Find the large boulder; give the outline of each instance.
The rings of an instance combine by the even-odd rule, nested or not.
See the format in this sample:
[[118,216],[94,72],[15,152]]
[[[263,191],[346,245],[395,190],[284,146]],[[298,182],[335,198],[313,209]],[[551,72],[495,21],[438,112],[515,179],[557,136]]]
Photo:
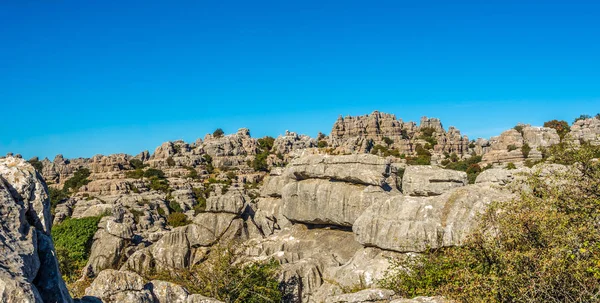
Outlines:
[[581,119],[575,122],[572,126],[567,138],[577,144],[581,141],[588,142],[593,145],[600,145],[600,118],[590,118],[588,119]]
[[382,188],[374,186],[366,186],[320,179],[311,179],[288,183],[282,190],[282,212],[285,217],[292,221],[314,224],[327,224],[343,226],[352,226],[357,217],[362,214],[364,210],[376,201],[386,199],[388,195]]
[[297,180],[301,180],[313,178],[342,181],[353,183],[378,186],[385,186],[385,181],[390,172],[390,165],[389,160],[374,155],[366,154],[356,154],[354,155],[333,156],[325,155],[310,155],[298,158],[291,162],[285,172],[286,176]]
[[453,188],[464,186],[468,183],[467,174],[464,172],[439,168],[432,166],[419,166],[406,166],[402,180],[402,190],[405,195],[416,196],[431,196],[440,195],[448,191]]
[[478,224],[478,215],[483,212],[492,201],[506,200],[511,197],[510,193],[495,188],[488,184],[477,184],[454,189],[442,195],[433,197],[424,197],[398,196],[372,204],[358,219],[352,227],[358,241],[365,246],[374,246],[382,249],[400,252],[422,252],[426,249],[460,245]]
[[145,288],[146,284],[143,278],[137,274],[132,272],[108,269],[99,273],[97,277],[87,289],[85,290],[86,296],[95,297],[106,303],[130,302],[135,303],[152,303],[154,302],[151,291]]
[[0,235],[2,242],[0,252],[0,302],[72,302],[65,284],[59,272],[55,249],[50,235],[51,223],[50,204],[45,183],[32,166],[20,158],[9,157],[0,159]]

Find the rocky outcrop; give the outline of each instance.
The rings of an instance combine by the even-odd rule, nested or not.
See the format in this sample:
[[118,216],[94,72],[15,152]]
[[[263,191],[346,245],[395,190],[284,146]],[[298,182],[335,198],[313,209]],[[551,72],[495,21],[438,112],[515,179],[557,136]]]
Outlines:
[[289,180],[282,190],[282,204],[281,211],[284,216],[291,221],[312,224],[326,224],[350,227],[361,213],[372,204],[380,199],[386,199],[389,191],[395,188],[395,180],[388,180],[391,174],[391,167],[389,161],[373,155],[330,156],[326,155],[307,155],[292,161],[282,174]]
[[571,129],[567,136],[568,139],[573,142],[578,143],[581,141],[588,142],[593,145],[600,145],[600,119],[596,117],[597,118],[581,119],[576,121],[571,127]]
[[318,146],[316,140],[306,135],[298,135],[297,133],[293,132],[286,131],[283,136],[278,136],[275,140],[273,146],[272,151],[284,155],[291,153],[293,151],[309,148]]
[[64,282],[60,274],[53,243],[50,235],[51,225],[50,206],[46,186],[33,167],[22,159],[13,157],[8,157],[0,160],[0,236],[2,240],[0,251],[0,302],[72,302]]
[[[469,150],[469,141],[466,136],[462,136],[456,128],[452,127],[446,133],[439,119],[422,117],[418,128],[414,122],[404,122],[400,119],[396,119],[395,115],[381,113],[376,111],[368,115],[352,117],[339,117],[332,128],[329,140],[329,145],[340,153],[363,153],[368,152],[376,145],[380,145],[395,149],[404,154],[414,154],[417,143],[423,146],[428,142],[423,140],[423,129],[434,129],[432,138],[436,140],[435,151],[441,153],[446,152],[450,153],[454,152],[460,155],[467,154]],[[388,145],[389,140],[394,142]]]
[[453,188],[467,185],[467,174],[464,172],[438,168],[439,167],[419,165],[421,166],[406,166],[402,180],[402,190],[405,195],[416,196],[431,196],[440,195],[448,191]]
[[495,188],[489,185],[478,184],[456,188],[439,196],[423,197],[395,196],[387,200],[375,203],[371,206],[358,218],[353,226],[353,231],[361,244],[400,252],[421,252],[429,248],[435,248],[460,245],[477,224],[477,215],[485,210],[491,202],[505,200],[511,197],[510,193]]
[[395,293],[393,291],[385,289],[365,289],[355,293],[345,294],[329,297],[324,301],[327,303],[352,303],[381,302],[379,303],[389,302]]

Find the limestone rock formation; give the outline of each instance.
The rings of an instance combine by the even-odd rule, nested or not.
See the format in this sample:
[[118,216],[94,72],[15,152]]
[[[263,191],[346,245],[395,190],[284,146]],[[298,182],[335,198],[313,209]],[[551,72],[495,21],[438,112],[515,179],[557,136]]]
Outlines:
[[432,166],[406,166],[402,180],[402,190],[405,195],[416,196],[431,196],[440,195],[455,187],[465,186],[467,183],[467,174],[464,172],[439,168]]
[[50,236],[51,222],[48,194],[45,184],[33,167],[22,159],[13,157],[0,159],[0,222],[0,234],[3,243],[0,248],[0,302],[72,302],[71,298],[59,271],[52,240]]
[[453,189],[439,196],[423,197],[395,196],[387,200],[373,204],[358,218],[353,226],[353,231],[356,235],[358,241],[365,246],[373,246],[383,249],[401,252],[421,252],[425,249],[459,245],[477,224],[477,215],[485,210],[491,201],[499,201],[509,199],[510,194],[485,184],[476,184]]
[[579,143],[580,140],[586,142],[588,142],[594,145],[600,145],[600,119],[596,118],[591,118],[587,119],[582,119],[577,121],[571,126],[571,130],[568,135],[568,139],[574,142]]

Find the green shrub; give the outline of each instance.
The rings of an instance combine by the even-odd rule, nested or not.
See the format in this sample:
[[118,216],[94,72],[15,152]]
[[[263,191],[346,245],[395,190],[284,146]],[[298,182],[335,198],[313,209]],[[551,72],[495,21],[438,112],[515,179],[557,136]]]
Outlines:
[[79,278],[81,269],[86,265],[89,255],[94,235],[98,228],[98,224],[101,218],[99,215],[98,217],[90,217],[78,219],[68,218],[61,223],[53,227],[51,232],[57,255],[61,272],[67,282],[71,282]]
[[188,175],[187,173],[186,178],[197,179],[199,178],[198,172],[192,167],[186,167],[187,171],[188,169]]
[[524,125],[518,124],[520,125],[516,125],[513,129],[514,129],[520,133],[522,136],[523,134]]
[[27,161],[27,162],[31,164],[34,168],[34,169],[40,173],[42,172],[43,168],[43,163],[37,158],[33,158]]
[[271,151],[273,147],[275,139],[274,138],[269,136],[265,136],[265,137],[258,139],[259,147],[264,151]]
[[48,187],[48,192],[50,200],[50,204],[51,214],[55,215],[54,214],[56,207],[59,203],[69,198],[69,197],[68,193],[63,190],[59,190],[51,187]]
[[255,157],[251,162],[251,167],[256,171],[263,171],[268,172],[269,170],[268,166],[267,161],[266,161],[269,154],[268,151],[263,151],[255,156]]
[[205,164],[206,171],[210,174],[212,174],[214,171],[213,160],[211,156],[207,154],[203,154],[202,158]]
[[141,160],[137,159],[131,159],[129,162],[130,166],[134,169],[140,169],[140,170],[146,167],[148,165],[143,164],[143,162]]
[[383,137],[382,139],[383,141],[388,147],[394,143],[394,140],[393,140],[388,137]]
[[155,176],[151,177],[150,178],[150,186],[149,184],[150,189],[160,191],[164,191],[162,192],[168,193],[170,188],[169,189],[169,184],[167,180],[165,179],[161,179]]
[[218,138],[219,138],[223,137],[224,133],[224,132],[221,128],[217,128],[213,133],[213,137]]
[[508,152],[513,151],[518,149],[518,147],[516,145],[512,144],[507,146],[507,151],[510,151]]
[[153,177],[161,179],[166,177],[163,171],[158,169],[150,168],[144,172],[144,177],[149,178],[153,178]]
[[250,261],[244,255],[245,246],[233,243],[227,245],[221,244],[213,246],[207,260],[197,265],[193,266],[191,270],[185,270],[149,277],[147,279],[156,279],[167,280],[182,285],[192,293],[196,293],[225,302],[248,302],[252,303],[273,302],[288,302],[280,288],[278,276],[280,272],[280,263],[273,259],[262,261]]
[[528,157],[531,150],[531,148],[526,142],[521,148],[522,153],[525,158],[527,158]]
[[515,169],[517,168],[515,164],[511,162],[510,162],[506,164],[506,169],[513,170],[511,169]]
[[476,146],[475,142],[473,141],[471,141],[468,146],[470,149],[474,149]]
[[410,138],[406,129],[401,129],[400,134],[401,138],[405,140],[411,139]]
[[583,114],[581,115],[574,120],[574,123],[580,120],[584,120],[592,118],[591,116],[586,114]]
[[74,174],[74,176],[67,180],[66,181],[64,185],[63,190],[68,192],[70,190],[77,191],[80,187],[89,183],[91,181],[86,178],[90,175],[90,173],[89,169],[85,168],[79,168]]
[[144,172],[142,169],[138,168],[137,168],[134,170],[125,172],[125,175],[127,178],[140,179],[144,177]]
[[575,164],[572,170],[548,175],[543,178],[536,174],[523,181],[528,189],[520,192],[514,200],[503,202],[493,202],[481,217],[478,225],[462,246],[428,251],[419,257],[396,260],[380,282],[381,286],[396,291],[397,295],[404,297],[440,295],[458,302],[599,302],[600,284],[600,165],[594,158],[600,153],[600,148],[587,145],[579,149],[561,148],[558,155],[551,152],[550,158],[555,162]]
[[317,144],[318,147],[320,148],[324,148],[328,147],[328,145],[327,141],[323,140],[319,140]]
[[563,139],[568,132],[569,134],[570,128],[568,122],[567,122],[563,120],[552,120],[545,122],[543,126],[546,127],[552,128],[556,130],[558,135],[559,135],[560,139]]
[[176,164],[176,163],[172,157],[168,157],[166,160],[168,166],[171,167],[175,166]]
[[178,227],[182,226],[189,225],[191,222],[184,213],[179,212],[175,212],[170,214],[167,218],[167,224],[173,227]]
[[169,209],[173,212],[177,212],[182,213],[183,211],[183,210],[178,202],[174,201],[169,201]]
[[415,149],[417,156],[415,157],[406,157],[407,163],[407,164],[412,165],[429,165],[431,162],[431,153],[427,150],[422,147],[421,144],[417,144]]

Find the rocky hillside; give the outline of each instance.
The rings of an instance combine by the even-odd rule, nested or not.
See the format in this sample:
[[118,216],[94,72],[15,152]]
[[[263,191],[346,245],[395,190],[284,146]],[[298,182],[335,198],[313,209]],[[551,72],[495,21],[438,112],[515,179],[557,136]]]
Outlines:
[[[163,143],[151,154],[146,151],[135,156],[123,154],[66,160],[60,154],[53,161],[32,159],[27,163],[16,155],[0,159],[0,168],[4,190],[2,234],[6,241],[0,292],[6,302],[65,302],[74,297],[83,302],[199,302],[242,301],[268,302],[274,299],[289,302],[445,302],[439,297],[402,298],[393,291],[381,288],[380,282],[392,260],[401,259],[435,248],[460,246],[477,225],[478,217],[492,201],[506,201],[515,197],[514,182],[528,175],[558,168],[545,163],[548,148],[559,145],[600,144],[600,118],[578,119],[567,131],[553,127],[518,126],[490,139],[471,140],[452,127],[445,129],[437,118],[422,118],[420,123],[404,122],[389,114],[374,112],[367,116],[338,118],[329,136],[320,135],[316,138],[289,132],[277,138],[252,138],[247,128],[228,135],[216,132],[192,143],[180,141]],[[242,278],[262,283],[259,291],[238,291],[248,285],[235,283]],[[51,228],[57,253],[49,236]],[[63,278],[58,274],[56,254]],[[40,176],[49,184],[49,193]],[[77,237],[67,236],[77,230]]]

